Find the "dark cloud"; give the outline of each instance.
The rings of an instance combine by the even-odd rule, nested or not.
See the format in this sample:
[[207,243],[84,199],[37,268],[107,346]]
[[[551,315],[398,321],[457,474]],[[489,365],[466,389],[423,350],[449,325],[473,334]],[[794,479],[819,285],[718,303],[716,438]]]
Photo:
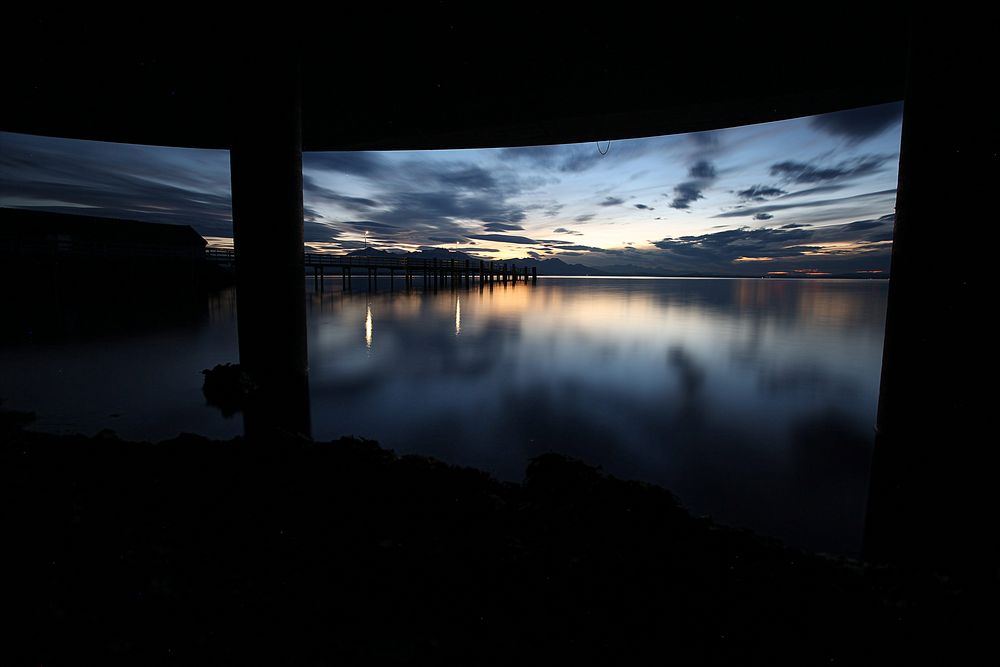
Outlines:
[[[491,214],[475,216],[479,221],[490,224],[506,224],[513,225],[514,222],[525,220],[527,216],[525,211],[517,209],[504,209],[504,212],[495,215]],[[467,199],[458,204],[464,207],[465,213],[474,212],[476,206],[480,206],[489,207],[496,203],[480,199]],[[522,229],[518,225],[511,228]]]
[[747,189],[736,192],[742,201],[759,201],[788,194],[785,191],[775,187],[758,185],[754,185]]
[[635,208],[642,210],[655,210],[655,208],[649,206],[644,204],[634,204]]
[[358,212],[364,212],[379,205],[376,201],[367,198],[346,196],[319,185],[313,178],[307,175],[303,175],[303,200],[320,201],[336,204],[346,209]]
[[558,164],[559,171],[570,173],[579,173],[591,168],[596,165],[602,156],[593,147],[583,148],[572,147],[578,149],[570,151],[567,155],[566,154]]
[[[528,207],[511,203],[515,197],[547,182],[531,169],[517,169],[501,166],[487,169],[474,162],[460,159],[441,161],[373,153],[312,153],[304,157],[304,168],[312,172],[305,175],[312,180],[304,195],[316,207],[323,203],[333,204],[358,214],[361,219],[393,226],[392,240],[399,244],[419,246],[433,243],[432,238],[466,238],[472,223],[484,223],[482,230],[488,233],[519,231],[528,216]],[[315,188],[320,172],[336,172],[366,179],[363,189],[364,196],[347,199],[339,192],[332,193]],[[556,201],[545,204],[534,204],[529,208],[541,210],[547,216],[557,215],[562,205]]]
[[604,249],[596,247],[583,245],[564,245],[559,247],[559,252],[568,251],[578,251],[599,252],[603,252]]
[[304,242],[327,242],[335,240],[343,233],[341,231],[323,223],[311,222],[304,223],[303,230]]
[[674,187],[674,196],[673,200],[670,204],[670,208],[681,209],[685,209],[689,208],[691,203],[704,197],[701,191],[701,182],[693,181],[682,183]]
[[497,242],[520,244],[535,244],[540,242],[527,237],[498,234],[467,234],[467,238]]
[[689,134],[690,140],[702,149],[715,149],[719,144],[719,134],[715,131],[703,131]]
[[377,231],[383,233],[391,233],[399,230],[396,226],[370,220],[350,220],[348,221],[338,221],[337,225],[345,225],[358,230],[366,231]]
[[[503,149],[499,154],[503,161],[527,165],[530,169],[566,174],[572,174],[581,173],[601,164],[602,156],[593,142],[584,144],[525,147]],[[629,153],[636,152],[634,148]]]
[[752,219],[762,221],[772,219],[774,216],[770,214],[766,213],[757,213]]
[[314,209],[308,206],[303,206],[303,215],[305,223],[314,222],[320,222],[324,220],[324,216]]
[[363,240],[337,240],[336,246],[343,250],[349,250],[360,249],[368,247],[372,247],[372,242],[370,239],[367,243]]
[[611,206],[623,204],[624,200],[620,198],[616,197],[608,196],[603,201],[598,204],[604,206]]
[[848,186],[841,184],[827,184],[829,185],[817,186],[795,191],[784,195],[779,198],[785,199],[818,194],[823,194],[842,190]]
[[522,229],[518,223],[527,218],[524,209],[509,205],[504,194],[486,191],[470,195],[461,190],[397,191],[388,190],[378,195],[383,206],[381,210],[371,211],[367,219],[396,227],[395,238],[397,242],[418,245],[430,243],[430,235],[467,237],[468,221],[485,222],[485,232],[496,232]]
[[484,230],[490,232],[500,232],[524,230],[523,226],[516,224],[501,222],[489,222],[484,225]]
[[689,172],[689,177],[695,179],[703,179],[708,180],[715,179],[717,175],[714,166],[706,160],[700,160],[690,167]]
[[377,153],[369,152],[309,152],[303,154],[303,169],[329,171],[371,178],[378,178],[391,169],[384,159]]
[[902,116],[902,102],[891,103],[825,114],[813,117],[809,123],[814,127],[833,136],[845,138],[851,142],[856,143],[877,136],[890,127],[901,122]]
[[0,197],[11,205],[54,211],[164,223],[190,225],[203,236],[232,237],[229,155],[224,151],[168,148],[61,139],[2,133],[0,149]]
[[795,183],[812,183],[836,180],[843,180],[877,172],[894,156],[880,155],[866,155],[842,161],[833,166],[823,166],[793,161],[784,161],[771,165],[770,172],[771,176],[779,177]]
[[[703,190],[710,185],[718,176],[715,168],[707,159],[698,159],[689,169],[689,181],[683,182],[673,188],[673,198],[669,205],[673,209],[688,209],[693,202],[704,198]],[[711,137],[711,141],[705,138],[702,144],[704,148],[714,149],[715,143],[714,135],[706,135]]]
[[811,226],[807,224],[794,223],[790,223],[782,226],[781,225],[781,229],[798,229],[807,227]]
[[582,233],[577,231],[562,227],[560,227],[553,230],[554,233],[560,233],[572,235],[582,235]]
[[738,208],[717,214],[713,217],[719,218],[740,217],[753,217],[761,213],[772,213],[777,211],[796,208],[839,207],[847,203],[872,198],[884,197],[895,193],[895,189],[889,189],[870,193],[866,193],[844,197],[819,200],[810,200],[792,203],[775,203],[754,207]]
[[[818,228],[741,228],[693,236],[669,237],[652,243],[658,249],[660,265],[682,272],[691,272],[756,275],[772,270],[793,270],[808,264],[834,273],[868,269],[888,270],[890,247],[883,242],[892,225],[891,215],[880,218]],[[765,261],[745,261],[740,258],[771,258]]]
[[460,165],[454,168],[436,170],[434,175],[441,184],[454,188],[478,191],[487,190],[496,190],[500,185],[494,174],[480,167],[471,165]]
[[885,224],[884,220],[878,219],[880,220],[865,220],[850,223],[845,227],[853,231],[862,231],[881,227]]
[[592,220],[595,216],[595,214],[584,214],[575,216],[574,221],[582,223]]

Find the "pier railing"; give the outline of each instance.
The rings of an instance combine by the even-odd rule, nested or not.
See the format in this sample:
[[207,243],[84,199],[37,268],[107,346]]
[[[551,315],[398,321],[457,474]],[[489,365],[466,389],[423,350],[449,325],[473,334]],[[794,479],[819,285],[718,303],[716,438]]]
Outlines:
[[[410,280],[417,275],[423,275],[425,279],[464,278],[468,280],[478,278],[485,281],[516,282],[538,279],[536,270],[525,267],[516,267],[513,263],[496,261],[398,257],[382,255],[340,255],[306,252],[303,256],[305,268],[312,268],[316,277],[322,279],[326,268],[340,269],[345,280],[350,280],[354,269],[365,270],[370,278],[378,274],[379,270],[387,270],[393,276],[397,270]],[[235,250],[222,248],[207,248],[204,255],[207,260],[221,264],[235,265],[236,260]]]

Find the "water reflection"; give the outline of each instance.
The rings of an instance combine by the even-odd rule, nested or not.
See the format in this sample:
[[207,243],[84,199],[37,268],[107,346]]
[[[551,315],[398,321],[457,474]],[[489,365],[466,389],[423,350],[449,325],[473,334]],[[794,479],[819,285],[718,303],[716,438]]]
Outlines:
[[[823,457],[838,458],[836,447],[816,435],[818,429],[834,432],[849,443],[869,443],[877,397],[886,286],[880,282],[745,280],[543,280],[532,288],[428,292],[325,294],[310,318],[314,429],[319,438],[359,433],[377,439],[390,448],[434,455],[453,462],[486,468],[502,478],[518,480],[529,457],[554,449],[598,463],[617,475],[642,478],[674,488],[694,509],[808,546],[853,553],[859,545],[868,459],[843,452],[849,471],[838,460],[822,466]],[[380,310],[380,345],[376,353],[358,356],[342,341],[355,302]],[[802,455],[819,440],[821,455]],[[830,506],[830,488],[838,500]]]
[[[856,553],[860,540],[880,366],[887,284],[875,281],[540,279],[536,286],[390,290],[384,280],[378,291],[315,291],[307,280],[312,431],[321,440],[351,434],[373,438],[395,451],[430,454],[453,463],[483,467],[502,479],[519,480],[529,458],[553,449],[599,464],[615,475],[660,483],[675,491],[692,509],[808,547]],[[240,419],[224,419],[200,396],[201,370],[237,358],[234,293],[229,289],[209,299],[201,317],[173,329],[141,330],[90,339],[31,341],[0,346],[0,395],[11,408],[37,411],[42,429],[92,432],[111,427],[127,438],[158,440],[187,431],[228,438],[241,432]],[[374,313],[379,312],[379,346],[374,348]],[[364,346],[357,338],[364,319]]]
[[373,336],[373,324],[371,306],[369,302],[367,305],[365,323],[365,338],[366,348],[369,352],[372,348]]

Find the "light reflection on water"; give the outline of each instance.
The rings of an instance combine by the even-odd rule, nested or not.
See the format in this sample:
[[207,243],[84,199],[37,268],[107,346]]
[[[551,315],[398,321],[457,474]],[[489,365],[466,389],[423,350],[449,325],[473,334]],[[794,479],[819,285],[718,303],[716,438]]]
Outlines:
[[365,321],[365,341],[367,350],[371,351],[373,340],[373,321],[371,308],[371,304],[368,302],[367,307]]
[[[400,453],[427,453],[449,462],[485,468],[502,479],[520,480],[529,458],[553,449],[601,465],[612,474],[663,484],[693,510],[813,548],[856,554],[860,543],[879,377],[887,284],[879,281],[545,279],[535,285],[405,292],[402,281],[379,280],[378,291],[341,292],[339,281],[321,295],[308,285],[310,380],[314,437],[325,439],[351,434],[372,438]],[[237,359],[234,293],[230,290],[211,297],[203,317],[173,327],[88,339],[0,346],[0,396],[10,408],[36,410],[42,430],[93,432],[108,426],[126,438],[158,440],[186,431],[227,438],[242,432],[241,419],[223,419],[201,396],[201,369]]]
[[[409,292],[381,281],[379,292],[313,294],[310,303],[310,347],[313,430],[317,438],[364,434],[397,451],[430,454],[451,462],[482,467],[505,479],[519,480],[530,457],[553,449],[597,463],[618,476],[646,479],[670,487],[695,511],[774,534],[801,545],[851,553],[859,549],[879,375],[887,283],[874,281],[540,279],[538,285]],[[374,343],[356,337],[358,323],[374,313],[379,321]]]

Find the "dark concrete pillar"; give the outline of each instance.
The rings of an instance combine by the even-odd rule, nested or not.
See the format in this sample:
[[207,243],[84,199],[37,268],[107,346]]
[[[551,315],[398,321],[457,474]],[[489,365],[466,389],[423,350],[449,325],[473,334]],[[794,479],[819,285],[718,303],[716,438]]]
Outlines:
[[[996,188],[991,181],[997,165],[995,106],[989,99],[991,86],[976,73],[990,40],[962,39],[950,48],[940,48],[941,26],[918,26],[912,38],[907,79],[888,308],[876,436],[865,535],[866,558],[948,571],[956,576],[995,576],[998,551],[993,528],[998,486],[989,460],[994,428],[986,419],[995,411],[985,402],[993,380],[983,366],[995,344],[986,340],[985,300],[974,297],[976,267],[985,265],[975,257],[978,235],[985,234],[981,194]],[[971,240],[968,245],[947,246],[958,235]]]
[[281,56],[257,43],[249,43],[234,54],[232,139],[230,156],[237,283],[238,332],[241,365],[260,389],[243,415],[247,438],[268,438],[285,433],[310,434],[304,269],[301,131],[297,58],[284,52]]

